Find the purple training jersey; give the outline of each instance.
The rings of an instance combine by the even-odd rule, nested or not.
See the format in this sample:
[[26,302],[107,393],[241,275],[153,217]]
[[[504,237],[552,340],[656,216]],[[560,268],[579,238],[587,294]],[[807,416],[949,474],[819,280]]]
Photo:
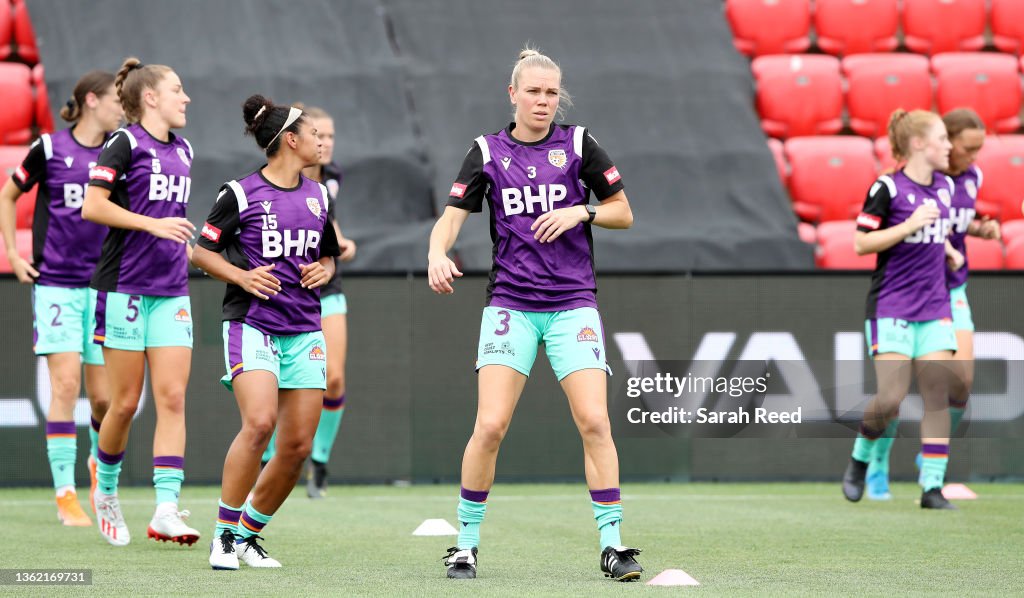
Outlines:
[[546,137],[536,142],[522,142],[511,136],[514,122],[506,130],[478,137],[467,155],[450,193],[448,205],[478,213],[485,198],[491,211],[491,237],[494,244],[494,258],[488,290],[488,304],[522,311],[549,312],[596,306],[596,281],[594,271],[591,226],[585,223],[566,231],[552,243],[539,243],[530,228],[541,214],[557,209],[588,204],[591,189],[601,202],[623,189],[620,174],[606,153],[583,126],[553,125]]
[[239,180],[226,182],[203,226],[198,245],[211,251],[223,252],[230,263],[244,270],[274,264],[271,274],[279,279],[282,289],[264,301],[236,285],[228,284],[224,301],[224,320],[244,322],[266,334],[288,336],[321,330],[320,289],[302,289],[300,266],[316,262],[322,257],[339,255],[336,235],[328,217],[329,197],[325,186],[301,176],[298,186],[290,189],[278,187],[264,177],[261,169]]
[[100,256],[103,241],[108,231],[107,227],[81,219],[81,210],[90,170],[96,164],[103,146],[89,147],[81,145],[74,137],[70,128],[53,134],[44,134],[34,142],[22,164],[15,170],[12,179],[20,191],[26,192],[39,182],[33,222],[33,264],[40,274],[35,283],[43,285],[70,288],[82,288],[88,286]]
[[[115,132],[104,148],[97,165],[90,172],[90,184],[112,191],[109,199],[121,207],[133,212],[154,218],[185,217],[191,184],[190,171],[194,153],[187,140],[170,132],[167,143],[154,138],[139,124],[132,124]],[[188,296],[188,261],[185,246],[177,241],[159,238],[147,232],[112,228],[104,243],[101,259],[92,280],[92,285],[96,290],[155,296]]]
[[961,286],[967,282],[968,274],[968,258],[966,244],[966,239],[968,228],[975,218],[975,202],[983,181],[982,172],[976,165],[970,165],[967,170],[959,175],[950,177],[955,185],[950,210],[951,228],[949,239],[953,247],[962,253],[965,259],[963,267],[955,271],[947,269],[947,288],[952,289]]
[[893,174],[879,177],[870,189],[863,209],[857,219],[858,231],[871,232],[895,226],[907,220],[919,206],[930,203],[940,209],[940,216],[931,224],[906,237],[892,247],[878,254],[867,302],[867,319],[893,318],[911,321],[930,321],[951,317],[949,293],[945,283],[947,270],[945,246],[950,226],[950,208],[953,190],[952,179],[936,171],[929,186],[913,182],[902,170]]

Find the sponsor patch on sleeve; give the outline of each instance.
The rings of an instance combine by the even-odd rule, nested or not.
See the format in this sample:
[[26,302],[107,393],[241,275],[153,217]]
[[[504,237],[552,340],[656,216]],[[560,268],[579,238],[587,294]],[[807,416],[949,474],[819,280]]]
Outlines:
[[450,193],[450,197],[463,198],[467,187],[465,184],[457,183],[457,182],[453,184]]
[[612,167],[605,171],[603,174],[608,184],[611,185],[617,182],[621,179],[620,175],[616,167],[612,165]]
[[14,173],[15,178],[21,183],[25,183],[28,177],[28,173],[23,166],[19,165],[16,169]]
[[201,235],[209,240],[214,242],[218,242],[222,232],[219,228],[215,227],[207,222],[203,226],[201,231]]
[[877,230],[881,225],[881,217],[861,212],[858,216],[856,220],[857,225],[872,230]]
[[105,181],[109,183],[113,183],[116,177],[116,173],[114,169],[102,166],[96,166],[89,171],[89,176],[90,180],[98,180]]

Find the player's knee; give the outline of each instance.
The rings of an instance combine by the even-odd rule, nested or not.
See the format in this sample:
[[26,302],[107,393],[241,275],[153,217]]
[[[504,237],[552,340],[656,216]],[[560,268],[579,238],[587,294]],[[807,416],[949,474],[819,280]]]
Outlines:
[[62,402],[72,402],[77,399],[80,387],[80,377],[72,373],[67,373],[57,374],[51,373],[51,386],[52,400]]
[[155,393],[157,397],[156,401],[158,411],[163,415],[180,416],[184,417],[185,403],[185,393],[184,388],[175,388],[165,388]]
[[300,439],[279,439],[279,444],[276,457],[294,465],[299,466],[309,457],[312,447],[312,440],[304,438]]
[[265,446],[269,441],[275,429],[276,421],[271,414],[248,417],[243,420],[242,431],[253,445],[259,447]]
[[345,378],[343,374],[336,374],[328,373],[327,380],[327,386],[326,393],[328,397],[340,397],[345,391]]
[[502,441],[507,431],[509,425],[508,421],[495,418],[487,418],[489,419],[478,418],[473,434],[474,438],[486,448],[496,450]]
[[113,416],[123,420],[133,418],[137,410],[139,401],[137,393],[133,398],[127,398],[111,403],[104,418]]
[[92,416],[100,422],[110,408],[110,400],[108,396],[105,394],[94,395],[90,397],[90,401]]
[[606,439],[611,437],[611,428],[608,416],[602,412],[588,414],[583,414],[577,418],[577,426],[580,434],[583,439],[593,441]]

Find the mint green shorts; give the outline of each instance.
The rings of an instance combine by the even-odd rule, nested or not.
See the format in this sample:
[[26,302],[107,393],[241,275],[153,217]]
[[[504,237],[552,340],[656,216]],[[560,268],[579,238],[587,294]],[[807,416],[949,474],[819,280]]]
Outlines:
[[606,359],[602,325],[598,311],[591,307],[553,312],[527,312],[488,305],[483,312],[480,332],[476,370],[488,365],[505,365],[529,377],[540,344],[544,343],[547,355],[557,379],[561,380],[573,372],[584,369],[601,369],[611,374]]
[[972,332],[975,330],[970,305],[966,293],[967,283],[950,290],[953,325],[954,330],[963,330]]
[[97,292],[89,288],[69,288],[41,285],[36,284],[33,288],[34,351],[36,355],[44,355],[68,352],[81,353],[84,364],[91,365],[103,365],[102,348],[92,341],[96,324],[95,311]]
[[223,330],[226,374],[220,381],[231,391],[234,377],[248,371],[259,370],[269,371],[278,378],[278,389],[315,389],[326,390],[326,345],[322,331],[318,331],[286,336],[279,336],[266,334],[243,322],[224,321]]
[[98,291],[96,307],[96,328],[93,341],[108,348],[133,351],[143,351],[147,348],[160,347],[186,347],[191,349],[193,345],[191,309],[189,296],[172,297],[132,295],[116,292]]
[[347,301],[346,297],[343,293],[339,293],[325,297],[321,297],[321,319],[334,315],[343,315],[347,314]]
[[866,336],[869,353],[872,357],[880,354],[895,353],[915,359],[936,351],[957,351],[957,342],[951,319],[945,319],[916,322],[890,318],[866,319]]

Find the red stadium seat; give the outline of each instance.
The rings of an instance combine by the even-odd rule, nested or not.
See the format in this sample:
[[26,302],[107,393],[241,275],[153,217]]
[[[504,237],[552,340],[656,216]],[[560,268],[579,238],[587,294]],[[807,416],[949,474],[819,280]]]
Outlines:
[[16,52],[21,59],[30,64],[36,64],[39,60],[39,50],[31,20],[24,0],[15,0],[13,7],[13,19],[14,37],[17,48]]
[[870,254],[862,256],[857,255],[854,246],[855,223],[844,223],[830,231],[823,232],[819,226],[819,245],[816,251],[816,262],[820,268],[838,270],[873,270],[876,262],[876,254]]
[[45,82],[45,76],[43,64],[37,64],[32,70],[32,77],[35,90],[35,123],[42,133],[49,133],[54,131],[54,120],[49,101],[47,88]]
[[843,92],[838,59],[830,56],[810,55],[793,55],[789,56],[766,56],[753,59],[751,66],[757,85],[757,105],[763,130],[771,137],[785,138],[806,135],[825,135],[837,133],[842,127]]
[[22,64],[12,63],[0,63],[0,130],[0,144],[11,145],[25,143],[31,139],[32,135],[33,109],[34,109],[29,67]]
[[1024,136],[1000,136],[998,142],[990,145],[988,141],[978,156],[977,163],[983,174],[982,185],[978,195],[976,209],[979,214],[993,217],[1005,222],[1022,218],[1021,203],[1024,198]]
[[[31,259],[32,255],[32,230],[16,230],[16,247],[19,255],[26,259]],[[0,273],[9,273],[13,272],[6,251],[0,251]]]
[[1021,54],[1024,47],[1024,4],[1019,0],[991,0],[991,26],[994,44],[999,51],[1008,53]]
[[890,114],[897,108],[930,110],[932,103],[932,87],[928,59],[922,56],[907,54],[861,54],[844,58],[842,62],[842,69],[847,81],[847,106],[851,127],[857,134],[870,137],[885,135]]
[[874,142],[874,150],[875,156],[879,164],[878,173],[893,172],[898,165],[891,152],[891,146],[887,136],[878,137]]
[[969,51],[981,50],[985,44],[984,36],[986,23],[985,0],[903,0],[903,21],[904,43],[912,52],[924,54],[936,54],[942,52]]
[[817,241],[817,235],[816,228],[812,224],[804,222],[797,222],[797,230],[800,240],[811,245],[815,245]]
[[1024,270],[1024,239],[1017,239],[1007,244],[1006,249],[1005,264],[1005,268],[1009,270]]
[[1017,59],[1008,55],[993,53],[948,53],[933,56],[931,64],[937,79],[937,106],[940,114],[961,107],[969,107],[975,110],[992,132],[1012,132],[1020,127],[1021,85]]
[[741,53],[750,56],[772,54],[795,53],[806,51],[810,46],[809,34],[811,15],[809,0],[727,0],[725,8],[727,17],[732,28],[735,48]]
[[[28,152],[28,146],[0,146],[0,188],[5,184],[15,170],[21,163]],[[19,198],[16,204],[17,222],[17,228],[22,229],[31,228],[38,185],[30,191]]]
[[12,54],[14,49],[12,45],[13,39],[13,26],[12,7],[7,1],[0,2],[0,60],[7,60]]
[[785,159],[783,143],[779,140],[772,138],[768,138],[767,143],[774,159],[780,181],[783,187],[786,187],[788,178],[788,166]]
[[896,49],[899,43],[896,35],[899,22],[899,14],[897,0],[817,0],[815,4],[814,19],[818,47],[825,52],[834,55],[847,55],[874,52],[888,52]]
[[1003,246],[999,241],[982,239],[977,237],[969,236],[966,239],[967,251],[970,270],[999,270],[1003,269],[1005,260],[1003,250]]
[[834,136],[791,138],[785,144],[786,154],[792,169],[789,184],[794,210],[801,219],[812,222],[823,222],[833,220],[848,220],[856,217],[862,207],[867,191],[878,174],[871,141],[860,137]]
[[1019,220],[1013,220],[1001,223],[1001,236],[1004,243],[1008,245],[1020,239],[1024,239],[1024,219]]

